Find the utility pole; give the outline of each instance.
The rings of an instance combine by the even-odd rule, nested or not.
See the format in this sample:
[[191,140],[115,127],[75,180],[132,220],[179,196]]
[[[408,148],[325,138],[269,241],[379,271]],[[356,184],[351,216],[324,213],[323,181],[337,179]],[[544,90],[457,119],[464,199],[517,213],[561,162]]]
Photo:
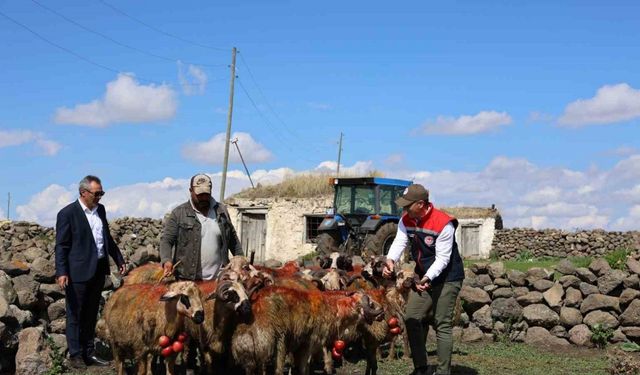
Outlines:
[[223,202],[225,193],[226,179],[228,165],[229,147],[230,140],[232,119],[233,109],[234,91],[236,58],[236,47],[232,47],[232,52],[231,74],[230,87],[229,108],[228,112],[227,125],[225,142],[225,146],[223,167],[223,171],[221,183],[220,198],[220,202]]
[[337,164],[337,175],[335,176],[339,177],[340,169],[341,156],[342,148],[342,144],[343,134],[341,131],[340,136],[338,157]]
[[245,169],[251,184],[252,188],[255,188],[251,178],[250,173],[244,160],[239,148],[238,143],[238,138],[237,138],[232,141],[231,142],[235,145],[237,150]]

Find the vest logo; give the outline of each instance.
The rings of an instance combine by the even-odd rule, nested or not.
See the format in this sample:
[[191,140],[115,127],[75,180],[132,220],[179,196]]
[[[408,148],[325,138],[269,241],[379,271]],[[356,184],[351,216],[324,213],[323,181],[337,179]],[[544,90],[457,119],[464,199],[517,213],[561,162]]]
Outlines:
[[430,236],[426,236],[424,240],[425,244],[428,246],[432,246],[434,242],[434,237]]

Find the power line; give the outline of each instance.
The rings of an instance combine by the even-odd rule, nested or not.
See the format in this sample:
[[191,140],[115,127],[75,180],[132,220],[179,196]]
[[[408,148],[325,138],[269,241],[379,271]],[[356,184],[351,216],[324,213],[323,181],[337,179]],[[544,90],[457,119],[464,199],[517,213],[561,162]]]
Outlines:
[[169,37],[176,39],[185,43],[197,46],[203,48],[219,51],[223,51],[227,52],[230,48],[225,48],[212,46],[189,40],[168,32],[164,31],[145,22],[137,18],[132,16],[107,2],[103,0],[96,0],[104,5],[110,8],[114,11],[144,26],[154,31]]
[[209,64],[190,62],[183,59],[177,59],[161,55],[138,48],[121,42],[107,35],[92,29],[81,24],[53,9],[48,7],[41,3],[35,0],[30,0],[36,5],[48,11],[86,31],[99,36],[113,43],[125,48],[156,58],[167,61],[174,62],[182,61],[189,64],[210,67],[226,67],[226,64]]
[[[0,15],[4,17],[10,21],[26,30],[41,40],[85,62],[95,66],[113,73],[120,74],[126,74],[119,70],[102,64],[94,61],[90,59],[50,40],[37,32],[26,25],[18,21],[4,13],[0,10]],[[153,80],[141,77],[136,75],[136,79],[145,82],[160,85],[164,84]],[[200,85],[194,84],[183,84],[189,86],[198,86]]]

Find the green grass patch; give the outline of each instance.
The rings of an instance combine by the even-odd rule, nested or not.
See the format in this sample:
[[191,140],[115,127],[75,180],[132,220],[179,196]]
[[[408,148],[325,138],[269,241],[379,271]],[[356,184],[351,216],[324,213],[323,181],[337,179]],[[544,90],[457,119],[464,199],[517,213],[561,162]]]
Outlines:
[[[516,270],[525,272],[531,268],[536,267],[550,269],[554,269],[557,264],[565,258],[545,257],[540,258],[533,258],[514,260],[502,260],[507,270]],[[586,267],[591,263],[592,259],[591,257],[567,257],[576,267]],[[489,260],[464,260],[464,264],[467,268],[476,263],[483,262],[493,262]]]

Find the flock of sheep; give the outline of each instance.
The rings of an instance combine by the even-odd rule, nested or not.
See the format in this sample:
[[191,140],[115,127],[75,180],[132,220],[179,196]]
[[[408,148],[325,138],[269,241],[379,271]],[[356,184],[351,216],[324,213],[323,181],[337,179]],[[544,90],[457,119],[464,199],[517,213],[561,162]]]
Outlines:
[[[136,365],[138,374],[152,374],[153,358],[163,355],[168,375],[174,373],[176,355],[188,356],[187,347],[199,349],[201,366],[206,373],[229,373],[233,369],[244,370],[245,374],[283,373],[287,362],[294,374],[309,374],[311,361],[315,358],[322,358],[325,372],[332,373],[334,359],[339,359],[346,343],[358,343],[366,350],[367,374],[375,374],[377,369],[377,351],[382,343],[392,341],[401,329],[403,310],[408,290],[415,287],[416,277],[411,271],[400,271],[390,278],[382,278],[383,258],[372,258],[369,264],[353,267],[350,258],[336,253],[319,261],[320,266],[304,268],[292,261],[279,268],[252,266],[245,257],[233,257],[216,280],[198,282],[162,280],[163,269],[157,264],[149,264],[133,270],[125,279],[124,284],[108,300],[97,328],[98,335],[109,342],[119,375],[125,374],[124,360],[131,360]],[[176,341],[181,341],[188,337],[184,353],[172,352],[170,341],[175,340],[173,348],[180,352],[183,346]]]

